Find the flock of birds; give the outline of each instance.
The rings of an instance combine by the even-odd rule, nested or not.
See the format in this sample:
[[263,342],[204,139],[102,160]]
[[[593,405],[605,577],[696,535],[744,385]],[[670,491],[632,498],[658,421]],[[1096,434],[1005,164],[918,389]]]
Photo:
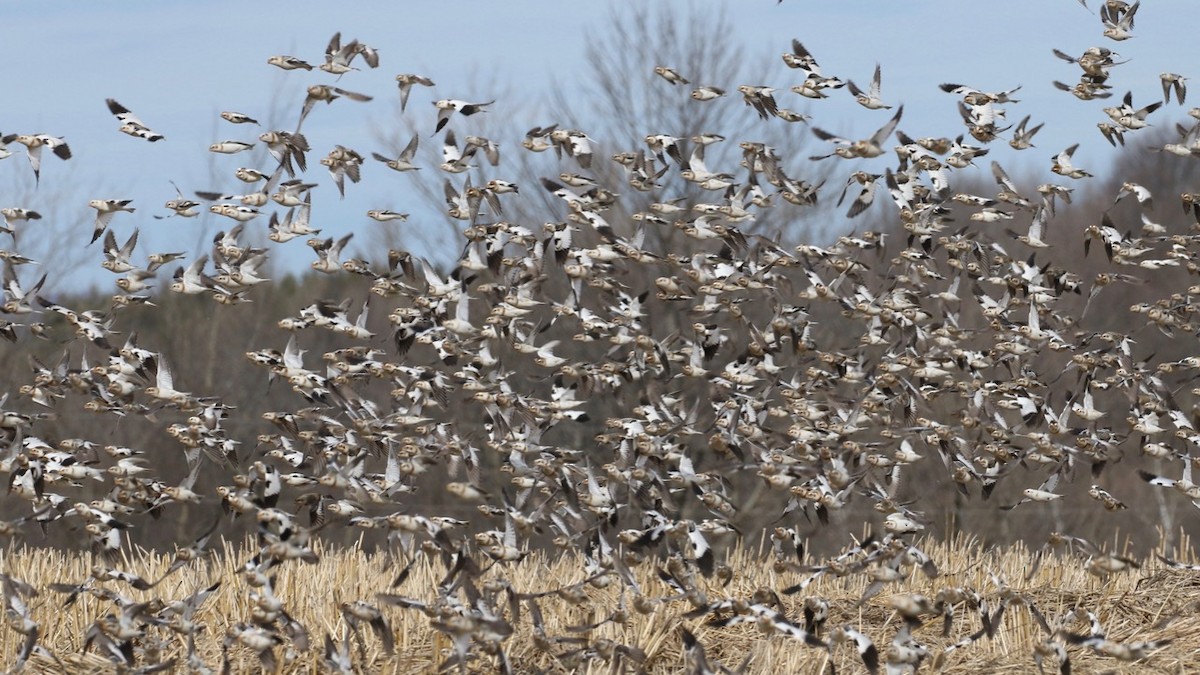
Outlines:
[[[1096,510],[1124,510],[1124,499],[1101,487],[1105,470],[1128,446],[1177,468],[1165,475],[1142,473],[1149,490],[1166,487],[1200,507],[1189,450],[1200,441],[1194,405],[1200,393],[1186,386],[1200,357],[1164,362],[1136,356],[1136,333],[1088,332],[1085,321],[1107,288],[1199,273],[1200,193],[1182,194],[1185,225],[1158,224],[1150,190],[1127,182],[1114,200],[1135,199],[1143,215],[1136,234],[1106,216],[1081,235],[1103,249],[1111,269],[1087,280],[1051,258],[1050,227],[1086,170],[1073,164],[1074,145],[1052,156],[1051,171],[1063,180],[1024,194],[994,160],[995,195],[956,192],[953,180],[1003,139],[1015,150],[1031,149],[1041,124],[1007,122],[1019,87],[998,93],[949,83],[965,129],[955,138],[909,138],[877,67],[867,88],[825,72],[799,41],[782,58],[798,74],[791,92],[819,103],[845,87],[865,109],[895,112],[869,138],[848,139],[811,127],[831,152],[811,158],[865,160],[844,182],[851,219],[875,207],[882,183],[906,234],[848,233],[827,246],[785,246],[746,228],[765,209],[805,208],[828,196],[815,184],[787,173],[781,149],[743,139],[739,166],[708,168],[706,150],[726,140],[715,132],[684,139],[661,132],[607,157],[585,131],[550,125],[531,129],[518,152],[555,152],[563,172],[534,186],[483,174],[502,175],[501,146],[485,137],[456,134],[496,102],[438,98],[429,126],[444,142],[441,166],[421,166],[417,136],[399,153],[361,153],[338,144],[320,161],[341,193],[361,180],[366,156],[396,172],[443,171],[447,214],[464,225],[465,248],[450,273],[400,249],[377,261],[344,257],[351,237],[321,238],[313,225],[306,117],[373,97],[331,84],[308,85],[295,128],[213,143],[211,153],[237,154],[263,143],[273,158],[266,167],[236,169],[248,194],[180,193],[165,204],[172,217],[196,218],[206,211],[235,221],[204,255],[140,252],[137,234],[114,234],[135,209],[130,199],[96,199],[92,242],[102,241],[105,269],[120,276],[111,308],[79,310],[47,297],[33,260],[4,249],[4,338],[66,340],[57,364],[35,362],[31,382],[0,401],[1,469],[27,511],[0,524],[0,533],[13,538],[34,527],[85,531],[97,556],[90,577],[41,589],[2,574],[7,627],[25,636],[14,670],[35,654],[57,659],[40,641],[33,598],[49,589],[69,604],[87,593],[112,607],[88,628],[83,645],[127,670],[213,672],[194,647],[202,606],[221,583],[245,585],[247,615],[226,617],[223,653],[248,649],[269,672],[310,649],[310,632],[271,588],[279,567],[316,562],[313,542],[327,527],[381,530],[404,569],[426,556],[444,561],[448,572],[432,598],[402,595],[406,572],[375,596],[340,603],[348,636],[368,625],[388,653],[394,649],[388,613],[421,611],[455,645],[443,667],[512,669],[503,649],[517,622],[529,621],[551,666],[605,660],[616,670],[642,670],[645,652],[635,644],[544,634],[537,599],[550,595],[586,603],[586,587],[620,584],[633,611],[649,613],[677,602],[713,630],[746,622],[815,650],[856,649],[867,672],[913,673],[932,655],[915,633],[930,618],[978,615],[978,626],[935,659],[994,635],[1008,606],[1025,608],[1043,629],[1033,655],[1066,673],[1075,647],[1129,662],[1147,657],[1164,642],[1114,642],[1085,608],[1049,619],[996,576],[991,589],[943,585],[935,597],[900,595],[891,601],[904,623],[885,647],[850,624],[825,625],[835,608],[816,594],[804,596],[802,620],[781,600],[828,576],[864,575],[872,581],[859,606],[916,570],[937,579],[938,564],[912,542],[932,521],[904,476],[928,456],[965,500],[984,500],[1019,467],[1032,468],[1043,482],[1003,509],[1023,513],[1062,498],[1059,482],[1090,475]],[[364,298],[318,301],[279,321],[280,343],[246,352],[249,362],[296,392],[296,408],[262,414],[272,430],[249,442],[226,433],[232,410],[217,392],[191,392],[171,374],[170,356],[138,342],[125,308],[153,303],[157,275],[178,264],[168,291],[234,304],[251,300],[273,248],[306,237],[317,273],[364,276]],[[228,518],[254,521],[260,550],[241,567],[240,580],[223,579],[184,598],[132,600],[125,589],[150,592],[161,584],[112,567],[132,519],[218,501],[227,514],[178,552],[169,572],[199,564]],[[698,577],[733,578],[720,553],[739,528],[747,478],[777,496],[783,509],[769,535],[776,568],[798,581],[746,597],[708,597]],[[79,406],[95,415],[153,415],[187,460],[186,479],[168,483],[144,450],[45,434],[54,414],[75,414]],[[546,592],[514,588],[503,575],[539,538],[578,553],[585,562],[578,583]],[[879,533],[824,561],[808,558],[802,537],[854,500],[867,500],[883,518]],[[351,81],[355,70],[380,66],[377,49],[334,36],[317,66],[293,56],[272,56],[267,63],[303,76],[315,69]],[[690,105],[724,105],[730,88],[764,120],[807,122],[807,116],[780,107],[781,86],[696,84]],[[1141,130],[1155,111],[1185,98],[1185,77],[1166,73],[1162,101],[1105,107],[1100,129],[1115,146]],[[1119,55],[1094,46],[1077,57],[1054,51],[1080,68],[1077,84],[1054,83],[1082,100],[1110,98]],[[1131,309],[1148,329],[1185,338],[1195,332],[1195,287]],[[1079,537],[1058,534],[1053,543],[1102,579],[1138,564]],[[48,133],[4,134],[0,159],[22,144],[38,182],[46,149],[61,161],[72,158],[66,140]],[[536,225],[505,220],[505,208],[540,188],[561,200],[560,219]],[[487,524],[415,511],[426,492],[442,489],[480,512]],[[1100,9],[1107,39],[1129,38],[1140,3],[1106,0]],[[122,132],[150,143],[170,142],[115,99],[106,101]],[[707,658],[696,634],[680,633],[688,673],[732,672]],[[0,210],[13,241],[36,237],[36,210],[15,206]],[[326,634],[324,665],[332,672],[354,672],[353,653]],[[860,332],[820,338],[820,308],[831,308]],[[1200,156],[1200,124],[1160,150],[1185,157]],[[306,360],[306,337],[329,330],[346,346]],[[631,571],[649,564],[672,594],[649,598]],[[602,430],[580,448],[553,440],[562,430],[591,424]],[[587,172],[610,160],[622,166],[627,185],[605,185]],[[690,84],[687,73],[659,65],[664,97]],[[435,87],[427,76],[397,75],[402,111],[415,87]],[[229,483],[202,492],[196,483],[204,466],[220,466]],[[1076,379],[1076,394],[1056,402],[1045,392],[1058,376]],[[654,201],[625,221],[612,215],[645,195]],[[391,340],[375,335],[367,319],[386,311]],[[220,113],[238,129],[260,125],[244,112]],[[254,245],[248,229],[265,220],[270,245]],[[371,219],[400,223],[407,214],[372,209]],[[970,223],[951,225],[951,207],[970,209]],[[1078,314],[1063,310],[1075,294],[1087,298]],[[182,652],[155,649],[176,635]],[[1047,353],[1058,371],[1038,370]]]

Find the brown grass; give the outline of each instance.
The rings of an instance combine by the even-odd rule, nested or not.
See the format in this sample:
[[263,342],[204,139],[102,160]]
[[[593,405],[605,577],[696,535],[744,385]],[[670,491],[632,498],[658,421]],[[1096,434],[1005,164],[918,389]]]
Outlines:
[[[890,603],[899,594],[919,593],[932,598],[942,587],[967,586],[979,592],[995,607],[1000,599],[997,578],[1034,603],[1050,621],[1076,606],[1096,613],[1112,641],[1171,640],[1170,644],[1137,663],[1125,663],[1069,646],[1074,671],[1184,672],[1200,660],[1200,615],[1193,611],[1200,602],[1200,579],[1195,572],[1172,569],[1153,559],[1140,568],[1101,579],[1087,573],[1076,555],[1047,556],[1031,579],[1025,580],[1033,555],[1023,546],[986,552],[969,540],[948,543],[924,542],[943,573],[934,579],[916,572],[855,609],[867,581],[861,576],[819,579],[800,594],[783,597],[789,616],[798,619],[804,595],[819,595],[831,601],[830,627],[850,623],[873,638],[882,653],[902,623]],[[366,555],[354,547],[322,550],[319,564],[290,564],[278,569],[277,590],[288,611],[311,631],[311,650],[289,654],[287,646],[277,647],[283,673],[320,671],[325,632],[340,638],[346,628],[336,603],[360,598],[373,603],[377,592],[390,592],[430,601],[446,571],[439,561],[420,560],[400,588],[388,588],[398,569],[387,555]],[[783,637],[764,639],[751,623],[725,628],[707,626],[705,617],[684,618],[691,606],[684,602],[659,603],[649,616],[631,610],[627,623],[601,626],[591,636],[641,648],[646,672],[681,672],[684,664],[679,627],[689,627],[705,647],[709,658],[734,667],[750,654],[749,672],[827,673],[831,660],[838,672],[865,672],[852,646],[838,646],[830,654]],[[202,566],[183,569],[152,590],[138,592],[119,582],[105,584],[135,600],[182,598],[220,579],[224,583],[196,617],[208,627],[197,639],[197,649],[209,666],[219,669],[225,628],[249,615],[248,587],[236,571],[253,553],[248,543],[240,548],[227,544]],[[62,661],[35,656],[28,668],[35,672],[113,672],[113,665],[94,651],[82,653],[85,632],[96,618],[114,610],[112,603],[84,594],[71,607],[63,607],[64,596],[45,590],[31,601],[33,618],[41,624],[41,643]],[[366,660],[353,648],[355,663],[364,673],[433,673],[451,652],[449,639],[431,628],[429,619],[417,610],[383,608],[396,640],[396,655],[390,658],[365,626]],[[939,658],[944,673],[1036,671],[1031,647],[1045,637],[1024,606],[1010,605],[994,640],[984,639]],[[11,549],[0,553],[3,570],[42,589],[54,581],[77,581],[86,577],[92,561],[86,556],[43,549]],[[535,552],[520,563],[493,567],[477,583],[501,577],[522,593],[549,590],[583,579],[581,561],[569,553],[552,558]],[[734,578],[725,588],[714,578],[700,582],[710,601],[749,597],[757,588],[783,589],[804,577],[794,572],[777,573],[766,557],[739,547],[728,555]],[[588,601],[576,607],[555,596],[540,598],[547,636],[570,636],[567,626],[594,622],[609,615],[621,602],[620,582],[601,588],[587,587]],[[527,610],[503,646],[516,672],[610,672],[613,665],[598,659],[557,661],[535,647]],[[980,628],[978,615],[960,608],[950,639],[941,638],[941,619],[933,618],[913,633],[936,656],[944,646]],[[123,568],[151,579],[163,574],[171,557],[146,552],[121,562]],[[646,597],[670,596],[671,590],[655,578],[652,564],[643,564],[633,571]],[[234,672],[254,671],[260,666],[254,653],[236,646],[229,653]],[[11,665],[22,637],[10,629],[0,632],[0,655]],[[161,629],[170,646],[166,657],[186,658],[185,642]],[[494,657],[481,656],[472,663],[472,671],[490,672],[496,667]],[[1086,634],[1086,618],[1065,628]]]

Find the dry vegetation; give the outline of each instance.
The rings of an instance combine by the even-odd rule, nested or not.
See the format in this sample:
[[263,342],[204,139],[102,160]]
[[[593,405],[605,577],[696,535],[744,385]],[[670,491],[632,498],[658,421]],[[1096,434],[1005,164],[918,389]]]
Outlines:
[[[933,599],[941,589],[956,586],[977,589],[993,611],[1008,602],[994,637],[944,654],[945,648],[977,631],[981,625],[977,612],[960,604],[949,637],[942,637],[942,618],[930,615],[914,633],[943,673],[1022,673],[1034,669],[1034,646],[1047,638],[1026,607],[1033,603],[1050,622],[1076,608],[1094,611],[1110,638],[1120,641],[1171,641],[1137,664],[1122,663],[1077,646],[1068,648],[1074,672],[1187,672],[1200,656],[1200,646],[1193,637],[1200,628],[1200,575],[1151,561],[1141,568],[1103,578],[1087,573],[1077,557],[1049,554],[1033,569],[1036,555],[1021,545],[991,551],[964,537],[947,542],[918,542],[942,568],[937,579],[914,574],[856,608],[867,582],[862,575],[820,578],[798,594],[780,596],[789,614],[799,618],[805,597],[823,596],[830,602],[831,612],[823,637],[834,625],[853,624],[883,648],[904,623],[891,602],[917,593]],[[544,636],[559,639],[556,659],[535,644],[531,622],[523,621],[500,645],[517,672],[610,672],[620,664],[585,651],[605,641],[638,647],[646,655],[641,665],[649,673],[689,672],[679,637],[681,626],[692,630],[710,659],[734,667],[749,658],[747,672],[862,672],[863,666],[851,644],[817,649],[780,635],[767,639],[751,625],[722,628],[706,625],[707,617],[685,617],[693,607],[685,602],[655,603],[648,614],[633,609],[631,594],[616,582],[601,587],[586,585],[584,597],[571,603],[553,594],[536,600],[544,616]],[[432,673],[454,653],[449,637],[431,628],[429,619],[417,609],[388,608],[383,612],[397,643],[390,657],[368,626],[361,627],[362,642],[357,641],[333,600],[393,593],[432,603],[447,571],[439,562],[422,559],[400,585],[391,586],[400,564],[386,555],[363,553],[358,547],[318,547],[320,563],[280,568],[276,587],[319,646],[325,633],[348,640],[362,673]],[[246,613],[246,596],[237,580],[239,568],[257,549],[248,543],[238,547],[227,544],[205,564],[185,570],[154,591],[127,591],[134,601],[187,596],[219,580],[225,581],[194,618],[207,627],[196,636],[196,649],[208,663],[221,663],[225,619]],[[43,626],[42,643],[62,660],[34,657],[34,672],[111,672],[114,664],[97,654],[81,654],[83,635],[94,620],[112,609],[110,604],[85,595],[65,608],[62,594],[45,592],[31,602],[34,616]],[[502,580],[522,594],[549,591],[581,581],[581,561],[569,554],[552,556],[537,551],[521,562],[501,566],[479,578],[480,588]],[[764,553],[737,547],[730,551],[731,581],[707,580],[701,586],[710,601],[751,596],[759,589],[782,589],[807,576],[790,571],[778,572]],[[10,549],[2,555],[3,568],[42,589],[57,580],[84,578],[92,561],[86,556],[43,549]],[[147,578],[158,578],[171,562],[171,556],[137,550],[121,566]],[[281,650],[280,673],[311,672],[324,668],[320,648],[304,653]],[[144,646],[161,642],[162,659],[186,659],[185,641],[164,628],[151,630]],[[633,570],[643,594],[650,598],[671,596],[671,589],[656,578],[650,565]],[[235,673],[256,669],[259,660],[253,652],[235,645],[227,654]],[[621,609],[626,619],[593,630],[586,641],[571,627],[598,622]],[[20,645],[20,635],[0,632],[0,654],[9,661]],[[472,672],[487,672],[497,665],[496,657],[480,655],[470,663]],[[1079,621],[1063,624],[1062,629],[1086,634],[1089,623],[1081,611]],[[518,610],[528,613],[528,600]]]

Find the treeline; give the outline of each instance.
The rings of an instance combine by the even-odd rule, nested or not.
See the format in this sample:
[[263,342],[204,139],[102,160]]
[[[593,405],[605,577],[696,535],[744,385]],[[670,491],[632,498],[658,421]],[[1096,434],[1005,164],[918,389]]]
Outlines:
[[[382,352],[381,360],[443,372],[449,379],[472,362],[471,341],[456,359],[442,360],[430,344],[398,345],[389,313],[408,302],[372,294],[372,276],[311,274],[282,277],[253,290],[248,303],[221,307],[208,298],[156,292],[148,304],[112,309],[106,292],[49,299],[78,312],[96,308],[112,318],[111,350],[73,337],[74,329],[62,316],[46,311],[44,339],[23,338],[0,351],[7,410],[48,415],[34,429],[50,446],[74,438],[137,450],[163,481],[182,480],[188,471],[183,448],[166,430],[188,416],[184,412],[149,404],[145,414],[101,414],[87,411],[88,395],[69,392],[49,410],[19,393],[42,369],[106,367],[126,342],[162,355],[176,387],[200,397],[213,396],[232,409],[222,425],[238,445],[228,464],[207,461],[195,487],[205,500],[132,516],[129,542],[145,546],[166,545],[205,529],[223,508],[214,490],[264,457],[263,440],[280,432],[262,416],[314,404],[247,358],[246,353],[267,348],[283,351],[291,335],[278,324],[320,300],[347,305],[353,318],[369,299],[367,328],[376,336],[359,344]],[[1150,272],[1130,269],[1129,279],[1098,289],[1095,275],[1113,271],[1101,243],[1093,241],[1089,258],[1082,255],[1087,229],[1107,212],[1120,229],[1139,230],[1135,205],[1110,203],[1120,186],[1111,181],[1062,204],[1051,235],[1054,247],[1031,255],[1002,236],[993,238],[1017,260],[1048,269],[1076,284],[1054,307],[1065,317],[1087,313],[1066,338],[1100,344],[1092,335],[1114,330],[1129,335],[1133,362],[1169,363],[1195,353],[1195,327],[1185,325],[1167,333],[1129,310],[1136,303],[1177,304],[1196,276],[1187,266]],[[1037,482],[1038,466],[1021,466],[987,500],[966,496],[951,485],[943,459],[929,445],[923,458],[906,469],[895,499],[917,498],[935,533],[970,532],[993,544],[1020,538],[1037,542],[1054,529],[1102,539],[1118,531],[1142,548],[1158,544],[1155,526],[1185,526],[1190,504],[1156,493],[1157,501],[1142,499],[1115,514],[1075,505],[1051,505],[1034,518],[996,518],[998,505],[1017,499],[1019,488]],[[889,333],[886,346],[863,346],[861,324],[838,302],[806,302],[808,332],[780,361],[794,368],[796,387],[812,376],[844,376],[848,368],[874,377],[899,354],[915,354],[928,335]],[[539,442],[580,453],[597,469],[611,459],[611,451],[595,439],[610,431],[609,422],[661,397],[681,394],[691,401],[717,400],[725,394],[705,379],[668,377],[630,383],[617,389],[579,387],[589,418],[557,426]],[[789,496],[767,488],[736,450],[713,445],[714,434],[690,434],[685,445],[698,468],[722,471],[732,493],[747,496],[733,522],[751,535],[775,523]],[[1195,175],[1186,161],[1163,155],[1124,154],[1131,166],[1117,166],[1110,175],[1130,177],[1159,195],[1157,212],[1171,232],[1195,230],[1189,216],[1167,208]],[[506,459],[486,448],[488,416],[467,392],[456,391],[444,406],[420,410],[433,424],[450,423],[461,437],[480,445],[481,487],[496,495],[511,493],[510,474],[495,471]],[[1115,441],[1096,468],[1108,490],[1120,494],[1147,494],[1133,467],[1162,472],[1161,464],[1144,456],[1131,420],[1115,412],[1094,425]],[[1000,296],[997,279],[970,279],[957,290],[963,302],[930,304],[932,327],[952,324],[966,337],[963,343],[984,351],[994,348],[995,320],[983,315],[972,295]],[[1088,383],[1070,364],[1072,354],[1048,350],[1022,357],[1009,375],[1012,379],[1058,373],[1039,390],[1039,398],[1058,411],[1076,401]],[[473,505],[452,498],[440,487],[453,479],[444,466],[431,466],[412,492],[396,498],[403,509],[473,519],[480,515]],[[672,300],[647,292],[645,334],[665,345],[679,344],[679,335],[692,332],[686,315],[702,296]],[[846,284],[865,277],[878,293],[899,266],[896,257],[910,245],[909,233],[892,225],[888,205],[879,208],[882,246]],[[769,326],[778,298],[793,296],[810,284],[809,269],[787,270],[794,287],[743,292],[737,306],[749,325]],[[879,523],[867,500],[857,499],[828,514],[835,528],[826,528],[810,513],[798,522],[816,547],[844,544],[836,524]],[[578,341],[572,328],[557,323],[531,325],[530,343],[562,342],[556,353],[569,360],[616,352]],[[500,346],[497,355],[532,395],[547,396],[561,373],[533,365],[528,356]],[[347,342],[334,332],[309,329],[295,335],[309,369]],[[756,339],[752,333],[731,330],[709,357],[712,373],[746,358]],[[656,279],[678,277],[679,268],[665,262],[646,262],[617,279],[620,289],[655,289]],[[403,410],[407,399],[380,379],[345,382],[346,392]],[[932,398],[927,408],[944,420],[961,422],[968,390]],[[1114,411],[1129,410],[1126,383],[1115,381],[1095,391],[1097,406]],[[559,271],[546,270],[543,302],[569,296],[570,280]],[[1079,465],[1060,489],[1071,495],[1087,492],[1092,465]],[[1179,392],[1192,386],[1186,376],[1143,370],[1123,377],[1162,377],[1167,390]],[[697,404],[690,428],[713,432],[718,410]],[[111,497],[102,482],[84,481],[73,494],[84,500]],[[471,312],[476,323],[483,320],[502,299],[481,294]],[[705,506],[693,495],[681,495],[678,504],[685,516],[705,517]],[[48,544],[75,546],[79,539],[65,528],[49,528]],[[457,271],[472,287],[500,280],[490,271]],[[891,437],[921,437],[912,414],[909,429],[874,430]],[[362,534],[352,528],[328,528],[321,535],[342,541]],[[987,443],[991,419],[971,420],[978,443]],[[851,382],[832,389],[853,407],[856,385]],[[986,250],[997,270],[1007,268],[999,248]],[[362,505],[368,514],[393,512],[396,505]],[[232,535],[253,525],[243,521],[222,530]],[[954,218],[966,228],[985,227],[970,222],[965,211]],[[902,397],[896,397],[896,419],[904,419]],[[367,532],[368,542],[380,543],[383,535]],[[836,363],[836,354],[848,355],[854,363]],[[375,262],[375,274],[386,275],[383,263]],[[944,256],[934,241],[932,256]],[[154,372],[141,374],[152,385]]]

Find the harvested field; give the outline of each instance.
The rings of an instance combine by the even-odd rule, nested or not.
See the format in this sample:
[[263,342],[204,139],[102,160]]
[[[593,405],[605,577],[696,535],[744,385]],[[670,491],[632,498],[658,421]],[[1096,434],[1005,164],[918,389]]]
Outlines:
[[[1168,567],[1157,560],[1102,579],[1087,572],[1079,556],[1047,554],[1027,580],[1035,556],[1022,546],[986,551],[967,539],[947,543],[917,542],[939,566],[939,576],[929,578],[916,570],[855,609],[867,585],[864,575],[819,578],[801,592],[779,596],[789,617],[802,625],[804,599],[818,596],[829,601],[830,615],[820,637],[827,639],[831,628],[848,624],[870,637],[882,653],[905,622],[894,605],[917,594],[932,599],[947,587],[976,590],[994,615],[1005,606],[994,633],[947,653],[945,649],[982,628],[978,611],[959,603],[949,635],[943,638],[943,617],[929,613],[912,635],[930,653],[925,662],[947,673],[1023,673],[1034,669],[1034,646],[1048,638],[1027,607],[1034,605],[1051,624],[1075,608],[1079,618],[1056,627],[1083,635],[1091,630],[1085,612],[1093,612],[1113,642],[1166,641],[1137,662],[1124,662],[1081,646],[1067,646],[1073,672],[1188,672],[1200,656],[1200,645],[1193,637],[1200,628],[1200,572]],[[500,590],[502,617],[515,627],[512,634],[496,643],[516,672],[608,673],[615,668],[653,673],[698,672],[682,651],[681,628],[692,630],[710,661],[734,668],[748,658],[745,673],[863,672],[865,668],[852,644],[815,648],[785,636],[764,637],[753,624],[716,628],[710,616],[686,617],[695,608],[685,600],[654,601],[648,614],[634,609],[633,594],[618,583],[582,586],[583,594],[572,603],[552,592],[580,581],[581,561],[569,553],[550,560],[539,551],[519,562],[503,565],[473,581],[485,595],[492,583],[507,581],[518,594],[551,593],[511,608]],[[318,548],[319,563],[280,568],[275,587],[318,648],[304,654],[278,649],[279,672],[298,673],[325,669],[320,645],[328,633],[340,643],[347,638],[361,672],[432,673],[454,656],[452,641],[419,610],[379,605],[396,646],[393,656],[385,653],[381,639],[364,624],[359,643],[337,606],[339,601],[391,593],[431,603],[447,571],[439,562],[419,561],[400,585],[390,586],[399,569],[386,555],[365,555],[353,548]],[[139,592],[120,583],[103,584],[136,603],[187,596],[219,580],[224,581],[192,619],[206,625],[195,639],[196,654],[209,664],[221,664],[228,618],[247,614],[247,585],[239,569],[258,549],[225,545],[202,566],[182,570],[155,589]],[[65,608],[63,594],[46,591],[30,601],[33,615],[42,625],[41,643],[58,658],[32,657],[33,672],[114,672],[113,663],[97,653],[81,653],[87,627],[112,606],[86,593]],[[737,548],[730,552],[731,581],[724,585],[717,576],[699,583],[710,604],[731,598],[750,598],[763,589],[780,591],[809,575],[775,571],[771,557]],[[3,567],[41,589],[62,578],[84,578],[88,572],[88,558],[40,549],[6,551]],[[161,640],[162,658],[182,665],[187,659],[186,641],[165,627],[150,629],[138,652]],[[122,562],[123,569],[149,579],[161,576],[172,557],[147,553]],[[644,599],[664,598],[674,594],[646,565],[632,570]],[[253,651],[236,645],[225,654],[234,673],[256,669],[260,661]],[[16,632],[0,632],[0,654],[10,662],[21,644]],[[492,672],[499,660],[476,651],[468,662],[470,672]],[[574,627],[598,622],[624,610],[626,617],[593,629],[584,639]],[[544,620],[540,645],[530,617],[530,602],[537,604]],[[606,643],[627,647],[642,658],[604,656]],[[1057,668],[1052,656],[1047,671]]]

